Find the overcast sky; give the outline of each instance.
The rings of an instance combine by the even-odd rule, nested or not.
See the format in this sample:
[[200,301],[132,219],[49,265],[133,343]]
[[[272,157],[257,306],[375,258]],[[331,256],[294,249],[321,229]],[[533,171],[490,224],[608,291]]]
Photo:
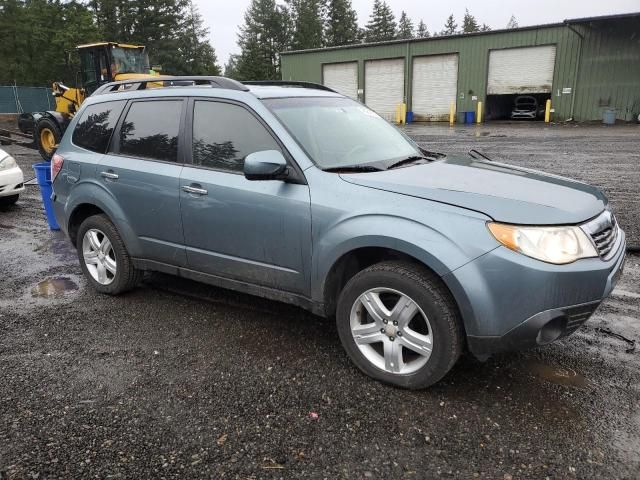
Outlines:
[[[493,29],[504,28],[513,13],[521,26],[559,22],[568,18],[575,18],[640,11],[640,0],[538,0],[534,1],[516,0],[483,0],[479,1],[463,0],[431,1],[427,0],[387,0],[397,19],[403,9],[416,24],[423,18],[430,32],[442,30],[445,20],[452,12],[460,25],[466,6],[477,19],[480,24],[486,23]],[[251,0],[193,0],[198,6],[205,22],[210,30],[211,43],[216,50],[220,64],[224,66],[230,54],[240,52],[236,44],[238,28],[243,22],[243,15]],[[358,14],[358,22],[362,27],[367,23],[372,8],[373,0],[351,0]]]

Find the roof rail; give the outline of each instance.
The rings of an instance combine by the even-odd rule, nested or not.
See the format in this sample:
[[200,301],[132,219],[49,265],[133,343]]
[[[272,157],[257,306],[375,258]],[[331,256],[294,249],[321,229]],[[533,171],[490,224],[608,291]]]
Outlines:
[[213,88],[218,88],[242,91],[248,91],[249,89],[241,83],[229,78],[218,76],[151,76],[147,78],[137,79],[133,79],[111,82],[101,86],[93,92],[92,96],[100,95],[120,91],[121,86],[128,86],[124,91],[143,90],[147,88],[148,84],[163,83],[163,87],[180,86],[209,85]]
[[272,80],[268,80],[264,81],[243,81],[242,84],[246,85],[269,86],[297,87],[329,91],[335,93],[339,93],[334,90],[324,85],[312,82],[298,81]]

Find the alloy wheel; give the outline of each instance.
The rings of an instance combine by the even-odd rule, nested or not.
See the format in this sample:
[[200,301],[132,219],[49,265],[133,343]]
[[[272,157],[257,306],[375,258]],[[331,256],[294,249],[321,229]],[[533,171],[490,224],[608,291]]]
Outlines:
[[433,335],[429,320],[417,303],[407,295],[394,289],[380,287],[370,289],[361,294],[353,304],[350,315],[350,326],[352,335],[357,346],[366,359],[378,368],[393,374],[409,374],[418,370],[426,364],[431,354],[433,346]]
[[117,270],[117,264],[114,250],[110,240],[101,230],[95,229],[89,229],[84,235],[82,243],[82,249],[84,261],[87,269],[93,279],[102,285],[109,285],[114,281]]

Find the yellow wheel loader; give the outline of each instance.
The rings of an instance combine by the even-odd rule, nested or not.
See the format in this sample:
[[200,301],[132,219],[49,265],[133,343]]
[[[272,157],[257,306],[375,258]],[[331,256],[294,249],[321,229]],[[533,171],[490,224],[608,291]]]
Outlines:
[[18,125],[22,135],[18,134],[24,140],[16,143],[26,144],[25,138],[32,136],[34,141],[31,146],[38,149],[44,160],[50,160],[68,124],[86,97],[102,85],[114,81],[148,78],[159,75],[151,69],[146,51],[144,46],[132,45],[113,42],[99,42],[85,45],[79,45],[76,49],[80,57],[80,70],[76,75],[76,88],[69,87],[59,82],[54,82],[52,88],[56,103],[55,111],[24,113],[19,116]]

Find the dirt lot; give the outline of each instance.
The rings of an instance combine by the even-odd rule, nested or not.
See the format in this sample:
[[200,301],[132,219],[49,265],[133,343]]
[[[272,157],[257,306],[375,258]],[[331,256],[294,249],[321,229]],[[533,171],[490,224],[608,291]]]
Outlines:
[[[17,206],[0,213],[0,478],[477,478],[640,478],[640,353],[626,341],[598,330],[602,328],[640,342],[640,255],[630,255],[621,283],[588,323],[573,336],[545,348],[497,356],[484,363],[465,357],[440,384],[426,391],[410,392],[383,386],[358,373],[342,352],[334,324],[295,308],[160,275],[151,276],[140,289],[117,298],[98,295],[87,288],[70,245],[60,233],[47,231],[37,190],[31,186]],[[610,197],[620,220],[634,242],[639,243],[640,129],[633,127],[530,127],[525,125],[467,128],[410,126],[409,133],[434,150],[463,152],[474,146],[500,160],[566,174],[600,185]],[[9,147],[27,174],[37,158],[31,151]]]

